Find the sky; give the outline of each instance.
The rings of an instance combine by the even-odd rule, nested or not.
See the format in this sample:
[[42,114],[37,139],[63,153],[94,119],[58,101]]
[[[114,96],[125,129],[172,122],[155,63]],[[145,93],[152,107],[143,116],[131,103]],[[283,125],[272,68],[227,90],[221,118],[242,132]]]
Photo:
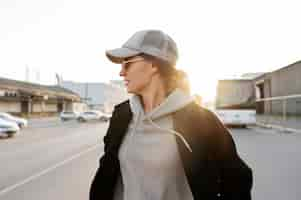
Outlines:
[[191,85],[192,93],[201,95],[206,100],[214,100],[217,79],[230,77],[250,72],[266,72],[275,70],[301,60],[301,30],[300,21],[301,17],[300,6],[300,1],[254,0],[250,1],[240,0],[217,1],[217,0],[198,1],[154,0],[150,1],[136,0],[119,1],[115,0],[106,1],[94,0],[51,0],[0,0],[0,76],[20,80],[25,80],[28,73],[30,81],[44,84],[55,84],[55,73],[60,74],[64,80],[69,80],[81,82],[107,82],[113,79],[122,79],[118,74],[121,66],[110,63],[104,52],[109,49],[119,48],[134,32],[145,29],[160,29],[169,35],[176,41],[179,51],[179,57],[177,68],[184,70],[188,74]]

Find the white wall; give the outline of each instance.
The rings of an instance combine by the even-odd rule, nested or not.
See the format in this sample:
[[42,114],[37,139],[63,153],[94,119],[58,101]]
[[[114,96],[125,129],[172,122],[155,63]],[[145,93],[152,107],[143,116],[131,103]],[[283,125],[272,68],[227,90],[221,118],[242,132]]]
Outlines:
[[20,113],[21,111],[21,103],[19,102],[0,102],[0,112],[7,112]]
[[50,104],[44,103],[44,104],[40,102],[35,102],[33,105],[33,111],[34,113],[39,112],[37,113],[42,112],[57,112],[57,104]]
[[66,105],[65,110],[70,111],[84,112],[84,111],[88,110],[88,108],[87,104],[83,103],[75,102],[69,102],[71,103],[66,103]]
[[57,104],[45,104],[44,111],[45,112],[58,112],[57,108]]
[[33,103],[32,107],[32,111],[33,113],[38,112],[42,112],[42,106],[40,102],[36,103]]

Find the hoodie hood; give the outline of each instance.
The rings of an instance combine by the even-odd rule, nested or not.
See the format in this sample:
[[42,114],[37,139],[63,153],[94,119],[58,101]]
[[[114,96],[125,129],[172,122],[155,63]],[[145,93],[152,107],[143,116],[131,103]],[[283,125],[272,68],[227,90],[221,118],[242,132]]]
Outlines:
[[190,146],[183,136],[179,133],[175,131],[172,129],[167,129],[160,126],[156,123],[155,124],[156,119],[158,119],[162,117],[166,117],[174,112],[175,112],[181,109],[190,103],[194,101],[194,99],[190,96],[180,89],[177,88],[168,96],[164,99],[162,103],[151,111],[147,113],[145,113],[139,96],[135,95],[130,98],[130,106],[133,113],[134,130],[136,130],[139,125],[139,122],[144,122],[148,121],[153,127],[159,130],[168,132],[169,133],[175,135],[181,139],[181,140],[190,152],[192,152],[192,150]]
[[139,96],[137,95],[133,95],[130,99],[130,103],[131,109],[135,117],[140,116],[141,116],[142,113],[142,120],[151,119],[151,120],[155,120],[161,117],[163,117],[177,111],[181,109],[190,103],[194,101],[194,99],[180,89],[176,88],[170,95],[166,97],[162,103],[151,111],[147,113],[145,113]]

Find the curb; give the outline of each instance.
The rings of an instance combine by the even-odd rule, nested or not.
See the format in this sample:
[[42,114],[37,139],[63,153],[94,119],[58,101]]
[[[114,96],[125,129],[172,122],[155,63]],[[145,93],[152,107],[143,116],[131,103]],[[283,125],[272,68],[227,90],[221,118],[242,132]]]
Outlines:
[[301,130],[299,129],[297,129],[289,128],[277,125],[271,124],[260,123],[256,122],[256,125],[260,127],[273,129],[281,131],[285,133],[301,133]]

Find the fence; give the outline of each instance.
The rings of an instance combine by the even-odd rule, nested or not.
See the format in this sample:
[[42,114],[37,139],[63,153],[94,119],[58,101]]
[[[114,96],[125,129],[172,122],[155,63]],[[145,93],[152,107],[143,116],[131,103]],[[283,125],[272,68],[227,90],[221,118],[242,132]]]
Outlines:
[[[257,110],[257,122],[264,125],[270,125],[285,129],[285,130],[296,129],[301,131],[301,96],[299,93],[298,95],[280,96],[276,97],[264,98],[256,100]],[[262,110],[262,112],[258,112],[258,110]]]

